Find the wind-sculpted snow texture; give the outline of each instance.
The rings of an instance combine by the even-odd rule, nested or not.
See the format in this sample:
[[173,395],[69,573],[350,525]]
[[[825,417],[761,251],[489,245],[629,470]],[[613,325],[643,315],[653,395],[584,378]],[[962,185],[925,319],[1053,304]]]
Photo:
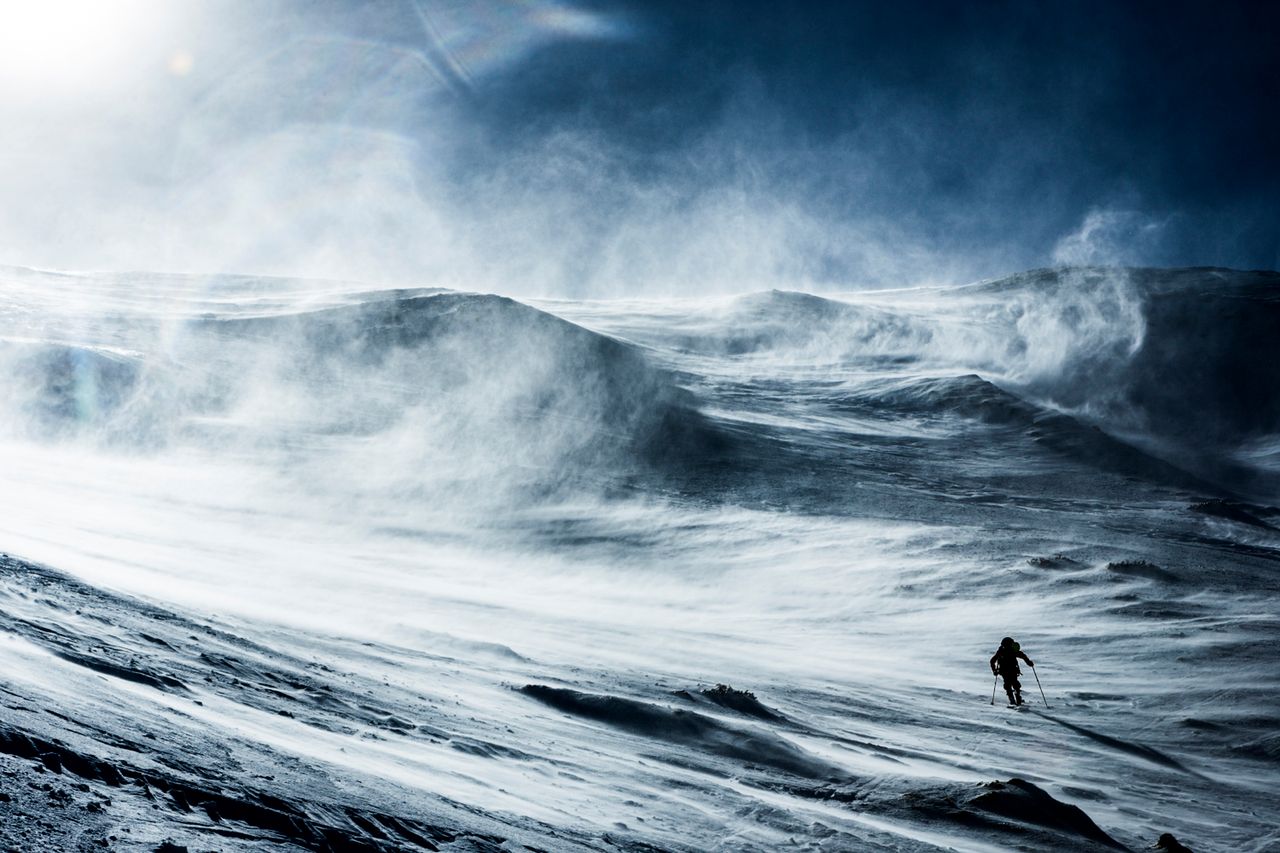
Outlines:
[[[960,287],[817,295],[776,291],[715,300],[519,303],[500,296],[282,279],[0,271],[0,795],[0,838],[13,849],[370,850],[1140,850],[1168,833],[1193,850],[1267,850],[1276,846],[1280,687],[1280,275],[1262,272],[1082,268],[1031,273]],[[1025,709],[993,703],[987,660],[1002,635],[1016,636],[1038,667],[1023,674]]]

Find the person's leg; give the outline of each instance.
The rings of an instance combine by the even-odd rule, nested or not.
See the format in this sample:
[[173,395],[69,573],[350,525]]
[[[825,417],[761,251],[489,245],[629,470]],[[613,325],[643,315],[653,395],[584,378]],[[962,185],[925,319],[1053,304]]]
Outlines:
[[1019,705],[1024,704],[1021,695],[1021,686],[1020,681],[1017,676],[1014,676],[1011,682],[1012,691],[1011,692],[1013,697],[1012,704]]
[[1009,704],[1016,704],[1015,699],[1014,686],[1017,682],[1016,676],[1011,676],[1004,673],[1000,673],[1003,679],[1004,689],[1008,697]]

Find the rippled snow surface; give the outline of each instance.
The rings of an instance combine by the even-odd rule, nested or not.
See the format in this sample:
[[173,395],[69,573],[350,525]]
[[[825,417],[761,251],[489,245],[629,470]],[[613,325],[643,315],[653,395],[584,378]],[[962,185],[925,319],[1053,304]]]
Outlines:
[[[969,286],[819,295],[777,291],[721,299],[525,303],[490,295],[263,278],[1,271],[0,286],[0,550],[18,559],[0,563],[0,743],[22,761],[64,743],[71,759],[107,762],[122,776],[104,820],[206,849],[383,849],[958,850],[1143,848],[1170,831],[1193,849],[1280,850],[1280,579],[1280,275],[1207,269],[1038,271]],[[1013,635],[1036,662],[1048,709],[1028,669],[1024,712],[992,704],[988,659],[1002,635]],[[160,809],[127,811],[145,773]]]

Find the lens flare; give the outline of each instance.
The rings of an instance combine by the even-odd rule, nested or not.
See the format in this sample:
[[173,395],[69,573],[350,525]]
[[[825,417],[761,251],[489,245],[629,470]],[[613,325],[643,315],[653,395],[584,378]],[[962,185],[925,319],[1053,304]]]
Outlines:
[[149,61],[149,53],[143,49],[151,43],[175,13],[175,6],[151,0],[118,0],[109,3],[92,0],[46,0],[42,2],[6,3],[0,15],[0,88],[12,96],[42,97],[100,89]]

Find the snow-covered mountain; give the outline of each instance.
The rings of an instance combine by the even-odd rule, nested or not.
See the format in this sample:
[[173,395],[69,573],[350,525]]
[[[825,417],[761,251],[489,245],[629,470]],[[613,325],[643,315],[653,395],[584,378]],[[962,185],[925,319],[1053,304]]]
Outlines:
[[[1006,850],[1141,849],[1168,831],[1193,849],[1268,849],[1277,839],[1280,498],[1280,275],[1268,272],[1089,268],[1041,270],[967,286],[817,295],[779,290],[733,298],[650,301],[533,301],[444,290],[374,290],[346,282],[147,274],[72,274],[0,269],[0,749],[0,838],[21,849],[156,849],[164,840],[196,850]],[[992,705],[987,660],[1003,635],[1014,635],[1038,665],[1023,675],[1028,709]]]

